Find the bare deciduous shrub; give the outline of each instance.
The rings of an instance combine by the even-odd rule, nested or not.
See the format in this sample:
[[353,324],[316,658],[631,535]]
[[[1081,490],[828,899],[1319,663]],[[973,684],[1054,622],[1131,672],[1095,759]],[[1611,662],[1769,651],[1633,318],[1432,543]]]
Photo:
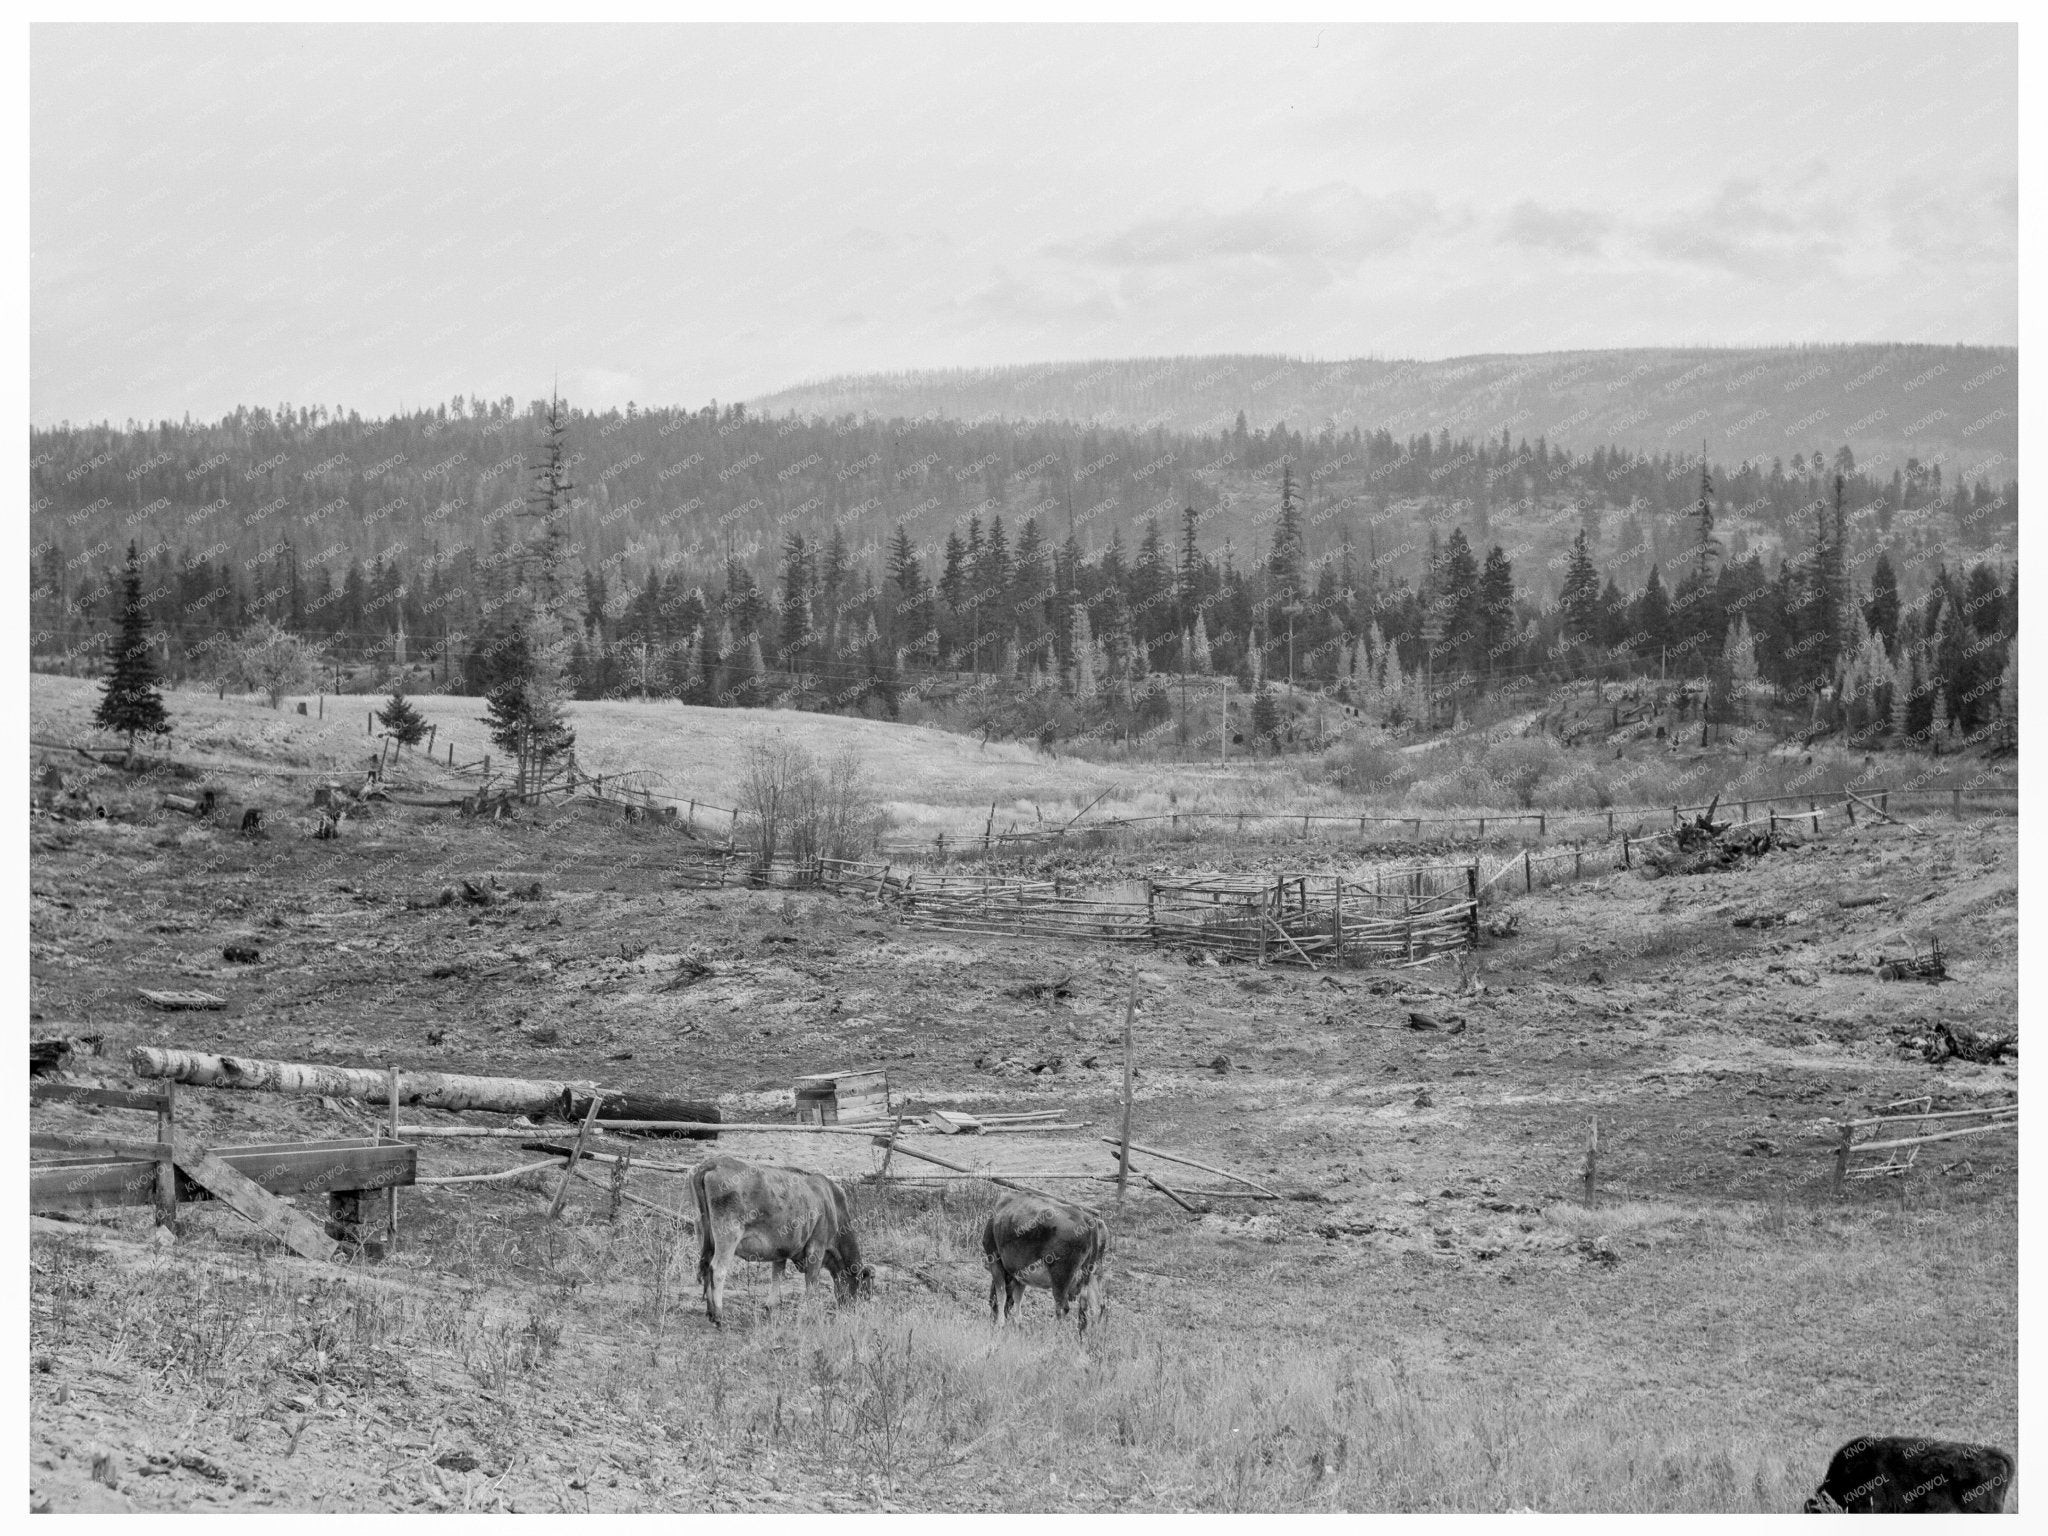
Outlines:
[[780,733],[752,732],[740,744],[741,773],[740,808],[744,824],[756,835],[756,866],[764,868],[779,855],[807,861],[819,858],[854,859],[874,849],[887,819],[878,795],[857,754],[845,749],[822,762]]

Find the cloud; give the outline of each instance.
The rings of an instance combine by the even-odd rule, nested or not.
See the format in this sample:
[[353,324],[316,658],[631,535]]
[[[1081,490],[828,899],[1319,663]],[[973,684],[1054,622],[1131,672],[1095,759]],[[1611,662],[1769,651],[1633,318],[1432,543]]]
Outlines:
[[1332,183],[1288,194],[1269,190],[1258,201],[1235,211],[1215,212],[1199,206],[1140,222],[1093,244],[1053,248],[1053,254],[1088,263],[1122,267],[1167,267],[1230,259],[1261,258],[1290,261],[1312,258],[1351,263],[1398,252],[1447,221],[1432,195],[1415,191],[1371,196],[1346,183]]
[[1921,261],[1947,262],[2016,261],[2017,233],[2017,178],[1990,177],[1964,187],[1920,176],[1895,182],[1883,204],[1891,243],[1903,256]]
[[1500,238],[1502,243],[1574,254],[1598,254],[1601,238],[1613,224],[1610,217],[1595,210],[1576,208],[1549,208],[1530,200],[1523,200],[1508,212]]
[[1829,201],[1816,198],[1774,198],[1754,179],[1732,178],[1701,203],[1647,225],[1642,244],[1655,256],[1747,276],[1825,276],[1845,251],[1842,238],[1853,222],[1853,214]]
[[1083,280],[1019,277],[999,267],[990,283],[964,297],[962,305],[993,318],[1034,323],[1114,320],[1120,312],[1116,299],[1096,282]]

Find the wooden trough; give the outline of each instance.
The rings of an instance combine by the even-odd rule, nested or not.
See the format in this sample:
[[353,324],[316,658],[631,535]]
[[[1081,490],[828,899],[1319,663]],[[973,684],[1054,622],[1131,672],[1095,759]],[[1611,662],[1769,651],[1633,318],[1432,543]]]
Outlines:
[[883,1068],[809,1075],[795,1080],[794,1087],[798,1123],[818,1125],[851,1124],[888,1119],[890,1110],[887,1074]]

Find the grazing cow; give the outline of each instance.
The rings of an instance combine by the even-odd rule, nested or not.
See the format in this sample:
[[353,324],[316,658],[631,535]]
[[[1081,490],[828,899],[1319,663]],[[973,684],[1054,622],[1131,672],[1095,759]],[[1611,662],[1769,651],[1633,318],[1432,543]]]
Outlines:
[[1108,1228],[1100,1217],[1085,1209],[1065,1202],[1004,1189],[984,1225],[982,1243],[991,1279],[990,1304],[995,1323],[1002,1325],[1022,1297],[1025,1285],[1051,1290],[1057,1318],[1065,1318],[1071,1305],[1078,1301],[1078,1329],[1085,1335],[1092,1313],[1098,1321],[1107,1314],[1100,1287],[1099,1266],[1108,1248]]
[[791,1167],[751,1164],[730,1156],[715,1156],[696,1167],[689,1180],[696,1204],[700,1241],[699,1277],[711,1321],[721,1326],[725,1283],[735,1259],[771,1262],[773,1280],[779,1283],[789,1262],[795,1262],[805,1277],[807,1295],[819,1286],[821,1269],[831,1275],[837,1301],[849,1301],[871,1290],[873,1271],[862,1259],[844,1191],[826,1175]]
[[2007,1453],[1987,1446],[1904,1437],[1858,1438],[1840,1448],[1831,1459],[1824,1480],[1804,1505],[1805,1512],[1889,1513],[2001,1513],[2014,1465]]

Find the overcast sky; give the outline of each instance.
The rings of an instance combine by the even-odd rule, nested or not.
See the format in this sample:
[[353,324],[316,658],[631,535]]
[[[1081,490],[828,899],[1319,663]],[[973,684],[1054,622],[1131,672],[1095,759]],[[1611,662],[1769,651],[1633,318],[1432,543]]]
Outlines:
[[555,376],[578,406],[744,399],[832,373],[1080,358],[1255,351],[1322,357],[1415,356],[1652,344],[1876,340],[2017,344],[2017,40],[2012,27],[1420,28],[40,28],[31,53],[31,411],[34,422],[217,415],[237,404],[322,403],[378,414],[465,394],[542,396]]

